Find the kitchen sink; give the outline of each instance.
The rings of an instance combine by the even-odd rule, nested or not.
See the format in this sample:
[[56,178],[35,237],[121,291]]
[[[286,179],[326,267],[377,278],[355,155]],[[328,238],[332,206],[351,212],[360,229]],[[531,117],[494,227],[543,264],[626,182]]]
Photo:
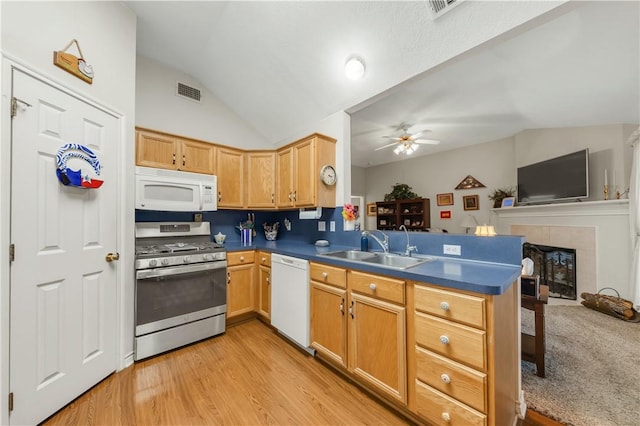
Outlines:
[[392,253],[366,252],[355,250],[345,250],[343,251],[339,251],[319,254],[323,256],[331,257],[362,264],[368,264],[395,269],[406,269],[434,260],[430,257],[410,257]]

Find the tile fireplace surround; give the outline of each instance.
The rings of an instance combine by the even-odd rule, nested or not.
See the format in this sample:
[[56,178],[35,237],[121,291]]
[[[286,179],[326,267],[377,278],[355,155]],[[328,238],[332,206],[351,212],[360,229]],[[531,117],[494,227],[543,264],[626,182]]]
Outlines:
[[630,274],[631,244],[629,234],[629,213],[628,200],[611,200],[607,201],[581,202],[532,206],[522,206],[513,208],[493,209],[498,234],[524,235],[529,243],[575,249],[577,257],[576,272],[577,300],[550,298],[548,304],[580,304],[582,292],[596,293],[602,287],[613,287],[624,297],[630,297]]

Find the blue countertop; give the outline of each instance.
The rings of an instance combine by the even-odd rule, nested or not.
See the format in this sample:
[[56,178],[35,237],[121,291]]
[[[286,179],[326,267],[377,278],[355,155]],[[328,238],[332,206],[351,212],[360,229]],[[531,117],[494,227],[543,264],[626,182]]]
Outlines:
[[280,254],[377,274],[430,283],[458,290],[462,290],[491,295],[500,295],[510,288],[521,272],[521,265],[516,265],[432,256],[435,260],[403,270],[390,269],[385,267],[321,256],[324,253],[358,248],[352,246],[334,245],[327,247],[317,247],[312,244],[295,241],[255,241],[249,246],[234,242],[225,243],[225,247],[228,252],[260,249]]

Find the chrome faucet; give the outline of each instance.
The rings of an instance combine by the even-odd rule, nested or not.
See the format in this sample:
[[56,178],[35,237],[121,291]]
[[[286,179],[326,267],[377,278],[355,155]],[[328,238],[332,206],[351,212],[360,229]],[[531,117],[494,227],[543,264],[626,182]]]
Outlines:
[[372,237],[382,248],[385,253],[389,253],[389,237],[383,232],[379,230],[376,230],[384,237],[384,241],[381,241],[379,238],[372,234],[373,231],[363,231],[362,233],[363,235]]
[[404,230],[407,238],[407,243],[405,252],[405,256],[409,256],[410,258],[412,251],[417,251],[417,247],[415,246],[410,245],[409,234],[407,229],[405,225],[403,224],[401,225],[400,225],[399,229]]

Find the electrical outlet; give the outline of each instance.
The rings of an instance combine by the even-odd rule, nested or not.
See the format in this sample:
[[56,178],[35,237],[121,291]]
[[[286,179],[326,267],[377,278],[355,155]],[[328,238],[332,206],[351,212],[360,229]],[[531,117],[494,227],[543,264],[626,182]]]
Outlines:
[[444,254],[461,256],[461,246],[457,245],[452,245],[444,244],[443,247],[443,252]]
[[194,222],[202,222],[203,218],[203,217],[202,213],[195,213],[194,216]]
[[326,231],[326,222],[324,221],[318,221],[318,231],[322,231],[320,232]]
[[330,232],[335,232],[335,221],[330,221]]

